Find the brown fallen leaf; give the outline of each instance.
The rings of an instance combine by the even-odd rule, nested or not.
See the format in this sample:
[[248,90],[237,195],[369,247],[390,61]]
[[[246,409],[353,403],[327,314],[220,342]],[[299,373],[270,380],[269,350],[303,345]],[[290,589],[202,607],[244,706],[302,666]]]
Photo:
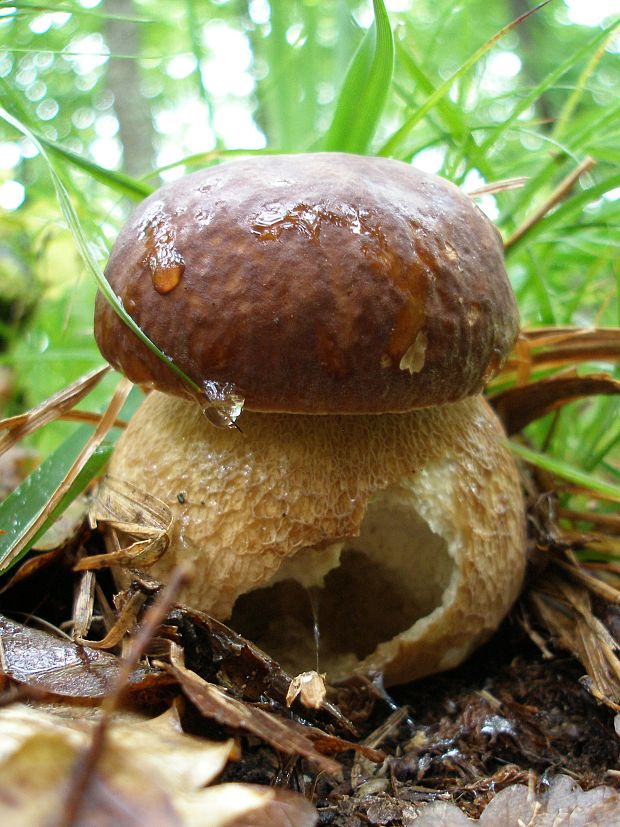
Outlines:
[[179,801],[177,805],[188,827],[314,827],[318,822],[318,814],[313,805],[298,794],[285,790],[240,783],[227,783],[211,787],[193,798]]
[[184,666],[182,650],[174,643],[171,648],[171,663],[168,668],[178,681],[183,691],[189,699],[204,716],[216,720],[219,724],[251,733],[285,754],[302,756],[317,765],[321,770],[338,775],[342,772],[340,765],[317,751],[312,742],[305,734],[302,727],[289,720],[278,717],[257,706],[252,706],[229,695],[221,688],[204,680],[198,675]]
[[492,403],[503,422],[508,435],[516,433],[535,420],[569,403],[588,396],[599,394],[620,394],[620,382],[605,374],[594,374],[579,376],[572,371],[570,375],[555,376],[505,390],[491,397]]
[[[214,676],[220,684],[234,692],[242,688],[242,700],[257,701],[265,697],[284,708],[288,706],[287,699],[292,677],[272,658],[250,641],[221,622],[204,613],[184,607],[178,608],[178,621],[182,627],[189,625],[192,630],[192,637],[197,631],[207,635],[214,668]],[[330,725],[353,735],[357,735],[355,727],[334,704],[324,699],[317,711]],[[306,708],[304,717],[308,717],[312,711]]]
[[[148,720],[138,715],[117,715],[110,721],[105,745],[91,777],[72,827],[128,827],[149,824],[159,827],[270,827],[274,825],[309,827],[316,824],[317,813],[310,803],[294,793],[240,784],[228,784],[205,789],[222,771],[234,749],[234,741],[215,742],[183,734],[175,708],[155,719]],[[72,719],[17,705],[0,711],[0,823],[32,827],[60,823],[75,767],[88,747],[96,722],[75,713]]]
[[170,652],[171,665],[167,667],[179,682],[185,694],[204,716],[215,720],[222,725],[252,733],[285,754],[302,756],[318,765],[322,770],[340,776],[343,767],[324,756],[351,750],[358,752],[373,763],[381,763],[385,758],[385,754],[379,750],[331,735],[317,727],[301,723],[291,718],[285,718],[233,697],[220,687],[207,682],[194,672],[184,666],[182,650],[174,643]]
[[[25,626],[0,615],[0,684],[6,679],[59,696],[93,700],[102,699],[112,690],[119,672],[121,662],[116,656],[75,644],[69,640],[55,636],[47,632]],[[164,672],[138,665],[131,673],[127,686],[127,691],[141,691],[170,683],[172,679]]]

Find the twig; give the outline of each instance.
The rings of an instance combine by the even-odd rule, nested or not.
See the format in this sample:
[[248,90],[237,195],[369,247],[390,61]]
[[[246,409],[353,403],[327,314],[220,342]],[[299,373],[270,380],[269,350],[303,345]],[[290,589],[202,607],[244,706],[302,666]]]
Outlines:
[[79,756],[63,811],[56,827],[72,827],[77,823],[93,773],[104,749],[109,719],[116,708],[125,689],[131,674],[152,639],[173,606],[180,588],[186,583],[191,574],[189,566],[180,565],[174,569],[169,583],[145,613],[142,625],[133,639],[127,657],[122,660],[112,692],[102,702],[102,716],[95,729],[89,746],[85,754]]
[[588,522],[606,528],[610,528],[620,532],[620,516],[615,514],[598,513],[591,511],[586,512],[578,511],[566,508],[560,508],[558,512],[558,516],[571,521]]
[[509,237],[504,243],[504,248],[507,250],[523,237],[540,220],[558,203],[569,194],[570,191],[581,175],[592,168],[597,163],[592,157],[586,157],[569,175],[564,178],[544,203],[527,218]]
[[488,183],[487,184],[467,192],[467,193],[472,199],[485,194],[493,194],[504,191],[521,188],[527,183],[528,178],[523,176],[508,179],[504,179]]

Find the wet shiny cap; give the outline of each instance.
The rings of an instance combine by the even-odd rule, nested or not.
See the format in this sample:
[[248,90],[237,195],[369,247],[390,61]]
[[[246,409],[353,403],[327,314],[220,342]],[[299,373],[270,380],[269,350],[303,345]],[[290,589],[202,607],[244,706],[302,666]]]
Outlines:
[[[403,411],[456,400],[475,393],[499,370],[517,335],[518,317],[515,300],[504,269],[502,244],[498,231],[470,199],[451,183],[398,161],[334,153],[303,155],[258,156],[205,169],[163,186],[140,205],[119,235],[106,270],[108,280],[130,314],[153,342],[201,387],[227,387],[252,410],[303,413],[371,413]],[[182,395],[187,391],[176,375],[140,343],[99,294],[96,305],[95,336],[105,358],[135,382],[150,384],[165,392]]]

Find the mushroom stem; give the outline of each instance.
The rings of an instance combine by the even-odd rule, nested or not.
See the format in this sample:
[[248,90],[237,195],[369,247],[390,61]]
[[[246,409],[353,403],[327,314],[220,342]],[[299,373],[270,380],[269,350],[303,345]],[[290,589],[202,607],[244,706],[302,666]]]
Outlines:
[[226,620],[297,673],[315,667],[311,612],[303,588],[320,588],[321,667],[333,679],[381,670],[388,686],[455,666],[491,634],[518,595],[525,565],[524,509],[517,471],[497,418],[481,396],[402,414],[343,416],[313,416],[243,412],[239,431],[214,430],[194,403],[152,392],[131,421],[113,456],[110,473],[144,489],[166,502],[174,513],[169,549],[147,572],[165,582],[180,560],[192,560],[198,572],[180,600]]

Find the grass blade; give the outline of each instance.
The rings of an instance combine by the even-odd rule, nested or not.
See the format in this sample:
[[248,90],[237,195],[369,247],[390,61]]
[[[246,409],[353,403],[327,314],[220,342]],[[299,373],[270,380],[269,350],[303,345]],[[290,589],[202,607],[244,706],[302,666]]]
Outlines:
[[121,195],[126,196],[135,201],[140,201],[149,195],[154,190],[147,183],[133,178],[123,173],[106,169],[86,158],[54,141],[47,138],[38,130],[32,127],[30,119],[19,97],[5,79],[0,78],[0,87],[4,99],[11,102],[11,107],[17,114],[19,120],[28,127],[37,140],[55,155],[62,158],[73,166],[87,173],[93,178]]
[[454,83],[468,72],[501,38],[527,19],[531,15],[546,5],[550,0],[545,1],[522,15],[502,28],[473,53],[447,80],[435,89],[434,93],[429,96],[424,104],[412,114],[381,148],[378,154],[383,155],[394,155],[402,141],[411,131],[442,98],[448,94]]
[[373,0],[375,18],[357,50],[349,67],[336,105],[336,109],[330,126],[324,138],[321,148],[328,151],[366,152],[381,116],[391,83],[394,64],[394,44],[389,17],[382,0]]
[[[81,426],[0,504],[0,574],[5,573],[26,554],[28,550],[94,477],[98,475],[108,460],[117,437],[117,431],[110,431],[96,441],[91,427]],[[114,421],[119,413],[118,408],[122,407],[121,416],[130,417],[143,397],[135,386],[124,404],[120,396],[108,410],[108,419]],[[56,500],[50,512],[49,506],[56,492]],[[72,477],[68,477],[68,470],[75,468]]]
[[202,395],[202,389],[180,369],[169,357],[162,353],[125,310],[121,302],[112,289],[100,267],[94,257],[87,239],[82,231],[79,221],[68,192],[54,165],[42,144],[28,127],[15,118],[0,106],[0,117],[24,135],[36,146],[48,167],[62,212],[84,261],[87,267],[94,277],[101,292],[125,325],[127,325],[143,344],[169,366],[171,370],[187,384],[193,392]]
[[496,142],[512,125],[517,118],[540,98],[543,93],[556,84],[558,80],[601,43],[609,38],[610,34],[620,25],[620,21],[616,21],[599,31],[580,48],[574,52],[564,61],[545,77],[543,81],[534,87],[529,94],[525,95],[514,108],[510,115],[497,126],[480,146],[480,152],[484,154],[490,151]]
[[575,216],[580,215],[585,207],[612,190],[620,187],[620,173],[616,173],[579,192],[559,205],[555,210],[548,214],[529,229],[526,236],[516,240],[509,249],[510,252],[521,246],[525,237],[530,244],[533,239],[542,235],[551,228]]
[[44,137],[41,133],[33,130],[33,133],[43,145],[56,155],[62,158],[73,166],[87,173],[95,180],[113,190],[120,195],[125,196],[136,202],[141,201],[153,192],[153,188],[144,182],[123,173],[107,169],[61,145]]
[[608,46],[611,42],[614,36],[614,31],[609,33],[608,38],[600,44],[592,56],[590,60],[578,78],[575,88],[563,107],[557,120],[553,130],[554,137],[558,138],[563,134],[586,91],[588,81],[595,71],[602,59]]
[[509,441],[510,448],[516,455],[528,463],[586,490],[620,503],[620,487],[604,481],[580,470],[566,462],[531,449],[517,442]]

